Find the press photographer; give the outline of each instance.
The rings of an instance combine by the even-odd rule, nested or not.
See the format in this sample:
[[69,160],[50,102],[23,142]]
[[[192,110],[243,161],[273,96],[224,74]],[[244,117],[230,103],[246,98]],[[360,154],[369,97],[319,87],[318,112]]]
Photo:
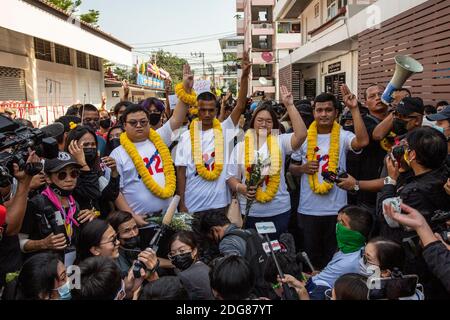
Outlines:
[[0,188],[1,196],[0,200],[1,204],[0,209],[2,217],[0,223],[0,288],[4,286],[6,273],[17,271],[21,265],[21,257],[19,243],[18,233],[22,225],[27,205],[27,199],[30,188],[32,176],[40,172],[42,165],[39,158],[32,149],[37,150],[42,156],[46,152],[51,154],[52,146],[56,146],[56,141],[46,138],[42,130],[29,128],[18,124],[3,116],[0,116]]
[[448,293],[450,293],[450,247],[449,238],[445,242],[440,235],[434,234],[423,215],[420,212],[405,204],[401,204],[401,213],[395,210],[390,206],[386,205],[385,210],[387,215],[394,220],[403,225],[412,228],[419,235],[423,248],[422,255],[429,269],[440,281]]

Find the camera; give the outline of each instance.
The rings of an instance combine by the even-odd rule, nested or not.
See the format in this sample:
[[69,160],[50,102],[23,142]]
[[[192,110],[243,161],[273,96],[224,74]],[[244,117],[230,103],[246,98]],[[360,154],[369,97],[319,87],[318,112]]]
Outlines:
[[325,171],[327,172],[322,172],[321,174],[324,180],[329,183],[339,183],[341,178],[347,178],[348,176],[349,175],[345,172],[342,172],[338,174],[334,172],[330,171]]
[[395,300],[401,298],[411,297],[416,293],[416,289],[418,285],[418,275],[404,275],[399,271],[395,268],[393,273],[391,277],[387,278],[369,278],[367,283],[368,287],[368,300]]
[[404,145],[399,145],[392,148],[391,157],[394,160],[398,162],[396,163],[400,163],[402,158],[403,158],[406,150],[406,146]]
[[[434,211],[433,216],[429,219],[427,219],[431,228],[433,233],[437,233],[441,235],[442,239],[448,244],[450,244],[450,229],[446,222],[450,219],[450,211],[436,210],[438,211]],[[415,234],[415,235],[408,237],[404,238],[402,241],[407,250],[413,253],[414,255],[419,256],[420,254],[419,236]]]
[[24,170],[29,175],[35,175],[42,171],[43,167],[42,163],[27,163],[30,149],[34,150],[39,157],[48,158],[55,158],[58,154],[58,145],[56,140],[51,137],[46,137],[46,135],[42,130],[19,125],[7,117],[0,115],[0,187],[5,187],[11,184],[14,163],[18,164],[20,170]]

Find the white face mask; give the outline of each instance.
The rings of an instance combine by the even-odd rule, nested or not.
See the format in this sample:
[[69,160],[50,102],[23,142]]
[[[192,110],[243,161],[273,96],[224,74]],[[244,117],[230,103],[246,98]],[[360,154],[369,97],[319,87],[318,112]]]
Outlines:
[[431,126],[433,127],[431,128],[433,128],[439,131],[444,134],[445,130],[445,129],[435,124]]
[[378,266],[367,263],[367,265],[364,261],[364,259],[362,256],[359,261],[359,273],[362,275],[369,277],[375,274],[376,270],[379,269]]

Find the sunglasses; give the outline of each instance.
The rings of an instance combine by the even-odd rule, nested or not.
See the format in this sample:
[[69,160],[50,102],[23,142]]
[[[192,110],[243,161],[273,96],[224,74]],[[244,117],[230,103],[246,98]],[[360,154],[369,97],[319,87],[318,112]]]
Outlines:
[[68,173],[65,171],[59,172],[57,175],[58,180],[62,181],[66,179],[69,174],[70,176],[70,177],[74,179],[78,178],[80,173],[79,170],[73,169],[75,170],[70,171],[70,173]]
[[149,121],[147,120],[139,120],[141,121],[134,120],[130,120],[132,121],[127,121],[126,123],[135,128],[136,128],[139,123],[141,125],[139,126],[146,127],[149,123]]

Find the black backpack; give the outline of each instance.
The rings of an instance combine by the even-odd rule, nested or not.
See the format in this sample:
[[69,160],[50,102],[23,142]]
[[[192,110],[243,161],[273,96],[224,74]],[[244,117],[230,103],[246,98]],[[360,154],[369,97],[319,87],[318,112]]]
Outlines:
[[245,230],[239,229],[235,229],[224,236],[234,235],[239,237],[246,241],[246,250],[244,258],[249,264],[255,275],[255,287],[252,293],[258,297],[273,297],[273,290],[268,283],[264,280],[264,273],[268,258],[266,253],[263,248],[263,239],[258,233],[255,229],[249,229]]

